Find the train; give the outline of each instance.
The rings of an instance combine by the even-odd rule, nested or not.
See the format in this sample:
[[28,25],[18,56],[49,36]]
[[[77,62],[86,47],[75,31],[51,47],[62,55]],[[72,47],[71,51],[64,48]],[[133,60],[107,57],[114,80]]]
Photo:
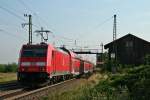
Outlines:
[[69,79],[74,77],[78,77],[84,74],[91,73],[93,72],[94,64],[89,61],[82,59],[75,53],[69,50],[64,47],[61,47],[57,48],[50,44],[45,43],[42,43],[38,44],[27,44],[23,45],[20,51],[19,59],[18,63],[18,67],[17,78],[18,82],[22,84],[29,85],[47,83],[55,83],[60,81]]

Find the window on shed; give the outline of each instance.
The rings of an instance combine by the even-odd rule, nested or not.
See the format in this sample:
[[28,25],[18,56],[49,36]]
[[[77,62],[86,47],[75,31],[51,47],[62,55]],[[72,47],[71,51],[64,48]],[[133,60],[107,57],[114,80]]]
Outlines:
[[133,47],[133,41],[127,41],[126,43],[126,47]]

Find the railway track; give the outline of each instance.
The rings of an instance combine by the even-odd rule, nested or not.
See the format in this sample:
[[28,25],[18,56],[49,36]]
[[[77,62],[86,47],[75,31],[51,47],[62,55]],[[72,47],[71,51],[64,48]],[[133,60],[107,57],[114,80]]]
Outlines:
[[17,95],[21,94],[25,92],[25,88],[21,88],[19,89],[12,90],[5,92],[1,93],[0,98],[0,100],[1,100],[11,97],[15,95]]
[[4,87],[0,89],[0,97],[2,93],[3,95],[4,93],[13,91],[23,88],[23,86],[19,85],[13,85],[15,86]]
[[69,87],[69,85],[75,84],[79,79],[70,79],[72,80],[68,80],[52,85],[41,88],[34,89],[24,88],[16,90],[14,92],[3,95],[0,97],[0,100],[32,100],[39,99],[43,96],[45,96],[49,94],[54,92],[55,91],[59,90],[60,89],[64,90]]
[[17,81],[13,81],[11,82],[0,84],[0,89],[1,91],[5,90],[10,89],[13,87],[15,87],[20,84],[17,83]]
[[0,100],[7,95],[8,95],[22,91],[24,87],[17,83],[19,82],[16,81],[12,81],[12,82],[0,84]]
[[4,84],[0,84],[0,97],[5,94],[7,93],[11,93],[11,92],[20,88],[22,87],[16,82],[18,81],[12,81],[14,82],[4,83],[6,84],[2,83]]

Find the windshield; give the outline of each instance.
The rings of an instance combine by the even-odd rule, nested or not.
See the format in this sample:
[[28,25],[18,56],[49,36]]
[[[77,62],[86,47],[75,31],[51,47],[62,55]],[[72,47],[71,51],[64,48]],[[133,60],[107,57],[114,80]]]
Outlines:
[[22,53],[22,57],[46,57],[47,53],[47,49],[45,48],[23,48]]

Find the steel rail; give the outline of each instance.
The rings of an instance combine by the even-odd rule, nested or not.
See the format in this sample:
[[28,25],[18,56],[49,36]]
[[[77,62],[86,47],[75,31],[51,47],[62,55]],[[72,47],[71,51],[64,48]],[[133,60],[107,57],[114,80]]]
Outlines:
[[48,86],[33,90],[26,90],[28,91],[25,90],[11,94],[9,94],[9,95],[2,98],[2,100],[27,100],[38,99],[43,96],[47,95],[52,92],[56,91],[57,89],[61,88],[65,89],[63,88],[67,88],[67,84],[71,83],[69,84],[71,84],[75,81],[77,80],[74,78],[69,80],[68,80],[52,85]]

